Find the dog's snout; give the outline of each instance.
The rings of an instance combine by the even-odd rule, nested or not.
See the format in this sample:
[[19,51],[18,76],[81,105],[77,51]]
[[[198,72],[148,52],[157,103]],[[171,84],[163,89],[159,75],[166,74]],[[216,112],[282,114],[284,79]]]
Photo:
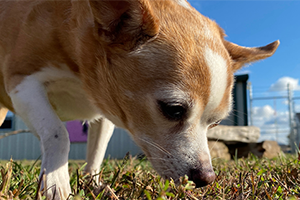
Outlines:
[[214,181],[216,176],[215,175],[214,171],[211,169],[192,169],[190,172],[190,180],[191,180],[196,184],[196,188],[202,187],[207,185],[213,182]]

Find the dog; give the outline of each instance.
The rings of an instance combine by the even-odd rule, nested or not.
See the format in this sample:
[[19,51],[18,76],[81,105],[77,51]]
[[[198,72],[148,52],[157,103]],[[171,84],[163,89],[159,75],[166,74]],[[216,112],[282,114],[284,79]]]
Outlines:
[[207,130],[217,125],[231,110],[232,99],[231,94],[234,81],[233,74],[245,64],[269,57],[277,50],[279,40],[266,46],[255,48],[242,47],[225,40],[225,33],[216,23],[198,12],[185,0],[166,0],[162,1],[142,0],[88,0],[44,1],[29,0],[27,1],[1,1],[0,10],[0,59],[1,63],[0,82],[0,121],[3,121],[8,109],[22,118],[30,129],[40,140],[42,153],[41,175],[45,169],[45,195],[50,199],[66,199],[71,192],[68,170],[68,154],[70,146],[68,134],[62,121],[75,120],[87,120],[90,124],[88,136],[86,173],[94,174],[98,172],[109,140],[115,125],[128,130],[136,143],[141,147],[156,170],[164,178],[172,178],[176,181],[182,176],[186,175],[199,187],[212,183],[216,177],[211,163],[206,134]]

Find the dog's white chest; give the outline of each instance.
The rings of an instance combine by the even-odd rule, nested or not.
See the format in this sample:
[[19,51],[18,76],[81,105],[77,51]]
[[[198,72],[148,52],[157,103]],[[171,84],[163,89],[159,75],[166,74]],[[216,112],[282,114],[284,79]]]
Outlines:
[[53,108],[62,121],[66,121],[80,119],[94,119],[100,117],[100,111],[92,104],[83,88],[82,81],[81,83],[80,79],[65,67],[60,69],[51,67],[47,67],[40,71],[34,74],[34,75],[40,82],[44,84],[50,102]]

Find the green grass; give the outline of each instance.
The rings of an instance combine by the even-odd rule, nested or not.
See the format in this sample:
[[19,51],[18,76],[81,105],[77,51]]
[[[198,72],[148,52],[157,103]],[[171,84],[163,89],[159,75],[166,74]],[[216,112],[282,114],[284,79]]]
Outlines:
[[[173,181],[163,180],[151,167],[150,163],[144,159],[140,160],[133,158],[126,158],[120,161],[114,160],[105,160],[100,175],[103,185],[98,187],[90,177],[83,175],[84,161],[79,162],[71,161],[69,167],[71,185],[73,193],[68,199],[150,199],[239,199],[296,199],[300,198],[300,184],[299,169],[300,163],[296,157],[291,155],[283,155],[276,159],[259,159],[255,156],[251,156],[246,159],[235,159],[231,161],[226,161],[219,159],[213,160],[213,164],[217,177],[214,183],[204,188],[194,189],[194,184],[185,177],[181,178],[181,184],[175,185]],[[34,199],[38,198],[43,199],[42,193],[38,192],[38,177],[40,169],[40,161],[35,162],[21,161],[0,161],[0,199]]]

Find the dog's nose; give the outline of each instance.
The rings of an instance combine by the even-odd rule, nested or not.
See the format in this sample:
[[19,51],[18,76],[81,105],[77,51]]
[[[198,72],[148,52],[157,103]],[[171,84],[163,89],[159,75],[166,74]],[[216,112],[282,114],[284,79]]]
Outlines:
[[202,187],[207,185],[213,182],[214,181],[216,176],[215,175],[214,171],[211,169],[192,169],[191,171],[191,175],[190,179],[196,184],[196,188]]

